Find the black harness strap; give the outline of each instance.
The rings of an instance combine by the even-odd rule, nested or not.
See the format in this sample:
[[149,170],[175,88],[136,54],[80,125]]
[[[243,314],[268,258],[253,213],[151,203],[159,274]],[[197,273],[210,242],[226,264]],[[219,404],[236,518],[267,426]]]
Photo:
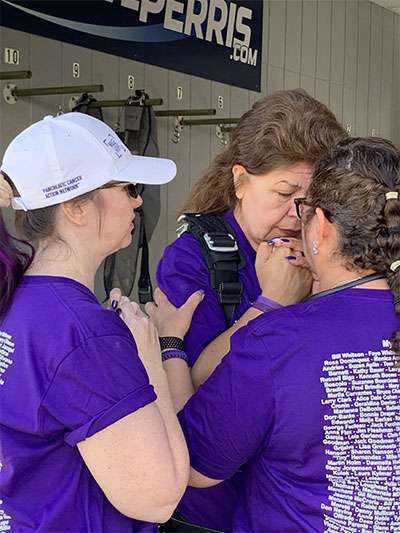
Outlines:
[[187,213],[182,218],[185,230],[193,235],[199,243],[210,273],[211,285],[218,295],[218,299],[223,307],[227,328],[231,325],[236,306],[241,302],[242,286],[239,276],[239,270],[245,266],[245,261],[240,252],[233,230],[221,215],[195,214]]
[[145,216],[142,207],[135,210],[141,218],[140,225],[140,233],[139,248],[141,248],[141,263],[140,274],[138,282],[138,289],[139,303],[144,304],[153,301],[153,292],[150,274],[149,271],[149,250],[144,218]]

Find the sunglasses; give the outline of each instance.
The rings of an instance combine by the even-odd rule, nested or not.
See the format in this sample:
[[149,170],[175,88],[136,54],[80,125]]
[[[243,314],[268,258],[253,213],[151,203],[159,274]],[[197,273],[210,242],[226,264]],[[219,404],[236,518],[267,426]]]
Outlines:
[[107,189],[111,188],[120,187],[124,188],[124,189],[130,197],[134,198],[138,198],[141,194],[143,190],[143,186],[138,186],[137,184],[133,184],[129,182],[110,182],[99,188],[100,189]]
[[312,207],[314,210],[318,207],[320,207],[324,213],[326,217],[329,222],[333,222],[333,217],[329,210],[326,209],[319,206],[315,206],[310,202],[308,202],[306,197],[301,197],[299,198],[294,198],[294,201],[296,210],[296,214],[298,219],[301,220],[304,213],[304,206]]

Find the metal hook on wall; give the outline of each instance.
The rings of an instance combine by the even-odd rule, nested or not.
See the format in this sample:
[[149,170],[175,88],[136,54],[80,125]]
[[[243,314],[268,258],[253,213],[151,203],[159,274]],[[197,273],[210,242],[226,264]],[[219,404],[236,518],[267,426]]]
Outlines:
[[163,99],[160,98],[156,99],[152,99],[146,98],[139,102],[135,101],[134,103],[130,102],[129,99],[121,100],[123,99],[113,100],[99,100],[91,104],[91,107],[97,108],[122,107],[132,105],[155,106],[163,105]]
[[221,124],[220,124],[216,126],[216,135],[219,140],[220,140],[221,144],[225,146],[228,144],[230,139],[230,135],[232,131],[235,127],[233,126],[228,126]]
[[176,118],[175,123],[174,131],[172,140],[176,143],[180,141],[182,131],[184,126],[191,126],[212,125],[216,125],[216,135],[221,141],[224,145],[229,142],[228,135],[231,130],[235,127],[230,125],[239,123],[240,118],[217,118],[195,119],[186,119],[181,116]]
[[182,126],[193,126],[210,125],[214,125],[237,124],[241,118],[209,118],[205,119],[182,119]]
[[20,89],[15,85],[10,83],[5,85],[3,92],[4,99],[9,104],[15,104],[20,97],[26,97],[50,95],[75,94],[85,92],[103,92],[104,88],[103,85],[78,86],[54,87],[48,87],[24,89]]
[[183,118],[185,116],[207,116],[216,114],[216,109],[171,109],[169,110],[164,110],[156,111],[155,113],[157,117],[179,117]]
[[176,144],[180,142],[183,129],[183,121],[185,116],[196,116],[215,115],[217,110],[210,108],[212,109],[192,109],[170,110],[160,111],[156,112],[156,116],[162,117],[175,116],[174,127],[171,141]]
[[24,71],[0,71],[0,80],[6,80],[25,79],[30,79],[32,76],[32,72],[28,70]]
[[182,123],[183,117],[181,116],[176,116],[174,122],[174,128],[173,130],[172,139],[171,139],[173,143],[177,144],[180,142],[183,129]]

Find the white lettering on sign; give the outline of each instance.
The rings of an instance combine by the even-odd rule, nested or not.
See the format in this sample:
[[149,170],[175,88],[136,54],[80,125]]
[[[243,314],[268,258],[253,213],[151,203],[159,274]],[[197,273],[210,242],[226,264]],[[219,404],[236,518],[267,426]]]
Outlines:
[[[139,21],[145,23],[152,23],[151,18],[158,15],[164,11],[163,27],[167,30],[194,36],[198,39],[215,43],[233,49],[229,59],[253,66],[257,66],[258,50],[250,48],[252,29],[249,24],[253,18],[253,12],[250,8],[238,5],[234,2],[227,0],[121,0],[121,6],[139,13]],[[114,0],[104,0],[110,3]]]

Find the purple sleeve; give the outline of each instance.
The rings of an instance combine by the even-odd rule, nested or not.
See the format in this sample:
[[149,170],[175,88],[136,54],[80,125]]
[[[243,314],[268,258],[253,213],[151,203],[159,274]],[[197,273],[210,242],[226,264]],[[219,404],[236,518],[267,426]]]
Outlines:
[[42,418],[43,432],[52,434],[63,430],[66,443],[72,446],[129,414],[154,401],[156,397],[153,388],[149,383],[147,374],[138,356],[134,342],[126,337],[115,335],[92,337],[68,355],[59,366],[53,379],[42,401],[43,414]]
[[201,289],[205,292],[203,300],[196,309],[192,320],[191,327],[185,337],[185,350],[189,358],[190,366],[193,366],[201,352],[211,341],[226,329],[226,325],[223,308],[218,301],[216,293],[210,285],[210,276],[199,245],[192,235],[184,234],[166,248],[157,269],[157,282],[159,286],[175,306],[181,306],[193,292]]
[[228,478],[253,457],[271,430],[274,416],[274,393],[272,377],[269,369],[268,356],[261,340],[244,328],[232,336],[231,350],[207,381],[188,402],[178,416],[188,445],[192,467],[209,478],[223,480]]

